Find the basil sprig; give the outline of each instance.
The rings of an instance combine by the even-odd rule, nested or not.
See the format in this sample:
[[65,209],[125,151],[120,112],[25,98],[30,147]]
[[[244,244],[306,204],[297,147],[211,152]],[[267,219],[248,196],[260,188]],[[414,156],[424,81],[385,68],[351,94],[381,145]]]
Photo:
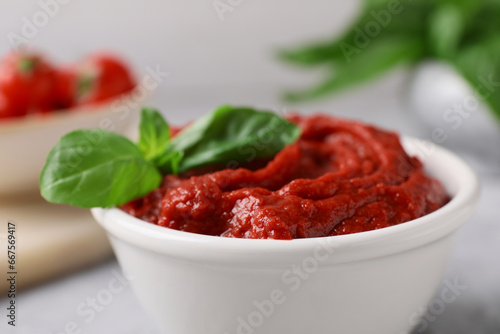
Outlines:
[[169,126],[163,117],[155,109],[144,107],[141,112],[141,118],[139,126],[139,139],[137,145],[143,153],[145,158],[148,160],[154,159],[163,154],[167,148],[170,140],[170,130]]
[[298,101],[322,97],[374,78],[401,64],[414,64],[427,59],[437,59],[451,64],[475,89],[479,89],[485,102],[490,106],[492,112],[500,119],[500,95],[497,90],[500,85],[500,39],[497,34],[500,29],[500,0],[425,0],[413,1],[365,0],[362,11],[349,28],[338,37],[280,52],[281,59],[294,65],[305,67],[323,67],[327,73],[327,78],[316,86],[302,90],[288,92],[285,97],[289,100]]
[[[249,162],[254,159],[265,158],[273,156],[288,144],[294,142],[300,134],[300,129],[295,125],[271,112],[258,112],[250,108],[234,108],[230,106],[222,106],[214,112],[203,117],[182,132],[170,142],[167,154],[178,152],[182,155],[177,167],[179,172],[184,172],[188,170],[208,165],[231,163]],[[158,165],[162,171],[167,174],[172,172],[170,167],[172,164],[162,162]]]
[[159,186],[162,179],[162,174],[174,174],[209,165],[222,165],[226,164],[232,168],[237,164],[251,161],[255,159],[272,157],[287,145],[293,143],[300,135],[300,127],[271,112],[259,111],[249,108],[237,108],[229,106],[223,106],[193,123],[171,139],[169,126],[157,110],[143,107],[139,129],[139,139],[137,145],[120,135],[104,130],[76,130],[62,137],[50,152],[40,177],[40,187],[42,196],[49,202],[67,204],[87,208],[120,205],[145,195]]

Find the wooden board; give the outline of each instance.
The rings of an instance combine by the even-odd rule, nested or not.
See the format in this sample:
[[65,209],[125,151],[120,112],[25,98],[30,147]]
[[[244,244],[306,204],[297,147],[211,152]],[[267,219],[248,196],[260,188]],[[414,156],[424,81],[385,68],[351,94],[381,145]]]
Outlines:
[[95,221],[88,210],[61,205],[56,205],[45,202],[38,193],[0,198],[0,247],[1,275],[0,292],[3,296],[8,289],[8,283],[4,277],[9,270],[8,256],[8,221],[15,223],[16,257],[15,270],[17,274],[17,288],[22,289],[78,270],[108,259],[112,256],[112,251],[104,231]]

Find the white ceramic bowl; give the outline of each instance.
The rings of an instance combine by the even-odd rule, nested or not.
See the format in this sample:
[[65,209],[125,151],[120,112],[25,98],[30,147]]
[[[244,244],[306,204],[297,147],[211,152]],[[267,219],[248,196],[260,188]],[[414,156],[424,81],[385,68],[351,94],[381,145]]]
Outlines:
[[73,109],[40,116],[35,115],[28,117],[4,121],[0,122],[0,153],[2,157],[2,163],[0,163],[0,196],[31,191],[37,191],[39,175],[50,150],[64,134],[77,129],[86,128],[99,128],[108,129],[120,133],[125,133],[129,126],[137,123],[138,115],[143,96],[140,101],[136,101],[136,89],[109,101],[95,106],[81,106]]
[[474,173],[463,161],[448,151],[414,139],[406,139],[404,143],[409,153],[418,155],[423,159],[429,173],[441,180],[453,199],[444,207],[424,217],[389,228],[349,235],[288,241],[232,239],[194,234],[161,227],[139,220],[118,209],[92,209],[94,217],[106,229],[119,262],[143,306],[165,333],[202,334],[264,333],[269,334],[339,333],[346,334],[397,334],[410,330],[421,307],[425,307],[432,297],[442,278],[443,271],[455,240],[457,229],[472,215],[479,193],[478,182]]

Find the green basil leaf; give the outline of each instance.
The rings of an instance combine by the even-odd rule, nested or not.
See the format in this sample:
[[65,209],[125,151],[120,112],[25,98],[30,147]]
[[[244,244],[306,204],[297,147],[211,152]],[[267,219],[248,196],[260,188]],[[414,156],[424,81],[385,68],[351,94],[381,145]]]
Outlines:
[[497,35],[500,28],[500,20],[497,19],[500,15],[500,2],[496,0],[486,0],[476,1],[462,0],[462,1],[467,1],[468,6],[462,9],[463,12],[467,13],[467,22],[468,24],[464,32],[464,36],[461,45],[466,47],[470,44],[474,44],[480,41]]
[[177,175],[179,172],[179,166],[184,156],[184,152],[180,151],[169,151],[164,154],[157,159],[156,160],[154,165],[159,166],[160,170],[167,174],[172,174]]
[[147,160],[151,160],[164,153],[169,143],[170,137],[170,132],[168,124],[159,112],[152,108],[142,108],[141,113],[141,118],[139,128],[139,135],[138,146],[144,154],[144,155]]
[[484,38],[464,47],[460,53],[451,61],[460,74],[468,81],[479,99],[483,101],[488,105],[495,116],[500,120],[500,36],[486,36]]
[[446,58],[453,56],[456,52],[464,31],[466,22],[465,18],[459,7],[456,4],[448,3],[438,7],[430,16],[429,21],[429,43],[434,54],[439,57]]
[[387,39],[396,38],[403,39],[408,38],[412,39],[417,38],[424,40],[427,28],[427,18],[434,6],[427,0],[398,3],[385,0],[379,1],[367,0],[364,5],[364,9],[357,18],[341,36],[321,42],[314,43],[293,49],[278,52],[280,59],[294,65],[303,66],[313,66],[329,64],[340,66],[350,63],[351,50],[361,53],[368,49],[379,39]]
[[[271,112],[263,112],[248,108],[240,108],[228,106],[222,106],[212,113],[201,118],[173,138],[168,148],[169,152],[182,152],[183,156],[178,165],[178,171],[183,172],[191,169],[213,164],[250,162],[254,159],[265,158],[273,156],[287,145],[292,143],[300,136],[300,128],[292,123]],[[159,167],[164,173],[172,173],[171,162],[165,161]]]
[[40,177],[40,187],[42,196],[49,202],[67,204],[87,208],[120,205],[145,195],[152,190],[157,188],[161,182],[162,176],[155,166],[144,158],[140,149],[128,139],[115,133],[97,129],[98,130],[78,130],[63,136],[50,152]]
[[411,63],[419,59],[424,51],[424,47],[420,39],[416,38],[412,39],[408,38],[377,38],[368,48],[361,50],[359,54],[353,55],[351,62],[333,71],[331,77],[326,81],[318,86],[306,91],[292,92],[285,95],[285,99],[292,101],[298,101],[316,98],[335,92],[353,85],[373,78],[404,62]]

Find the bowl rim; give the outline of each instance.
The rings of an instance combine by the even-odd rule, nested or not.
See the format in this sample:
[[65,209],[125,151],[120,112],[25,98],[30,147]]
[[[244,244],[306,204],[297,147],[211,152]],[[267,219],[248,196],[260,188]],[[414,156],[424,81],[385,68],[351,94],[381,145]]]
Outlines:
[[[446,163],[440,164],[441,171],[448,174],[451,167],[456,176],[454,180],[459,187],[448,203],[439,209],[425,216],[400,224],[380,229],[344,235],[286,240],[229,238],[199,234],[171,229],[149,223],[132,216],[117,208],[91,208],[93,216],[109,234],[112,241],[117,239],[147,250],[188,260],[233,262],[237,259],[255,260],[263,263],[281,258],[282,260],[295,254],[309,254],[319,246],[325,248],[332,247],[343,256],[336,257],[336,261],[346,262],[383,256],[416,248],[448,236],[464,223],[472,214],[478,201],[480,189],[477,177],[473,171],[463,160],[453,153],[430,142],[405,136],[402,141],[403,146],[413,155],[412,148],[419,144],[431,145],[434,152],[423,159],[424,166],[430,165],[430,159],[442,160]],[[428,170],[430,174],[434,174],[432,170]],[[450,189],[445,189],[450,193]]]
[[51,111],[46,114],[30,114],[23,117],[15,118],[8,118],[0,121],[0,135],[8,134],[36,129],[43,127],[49,127],[66,121],[75,117],[85,117],[89,115],[89,109],[91,114],[98,114],[105,113],[114,107],[115,104],[121,101],[124,103],[129,100],[133,100],[135,95],[144,93],[140,85],[136,85],[133,89],[100,102],[95,103],[78,105],[72,108],[63,109]]

